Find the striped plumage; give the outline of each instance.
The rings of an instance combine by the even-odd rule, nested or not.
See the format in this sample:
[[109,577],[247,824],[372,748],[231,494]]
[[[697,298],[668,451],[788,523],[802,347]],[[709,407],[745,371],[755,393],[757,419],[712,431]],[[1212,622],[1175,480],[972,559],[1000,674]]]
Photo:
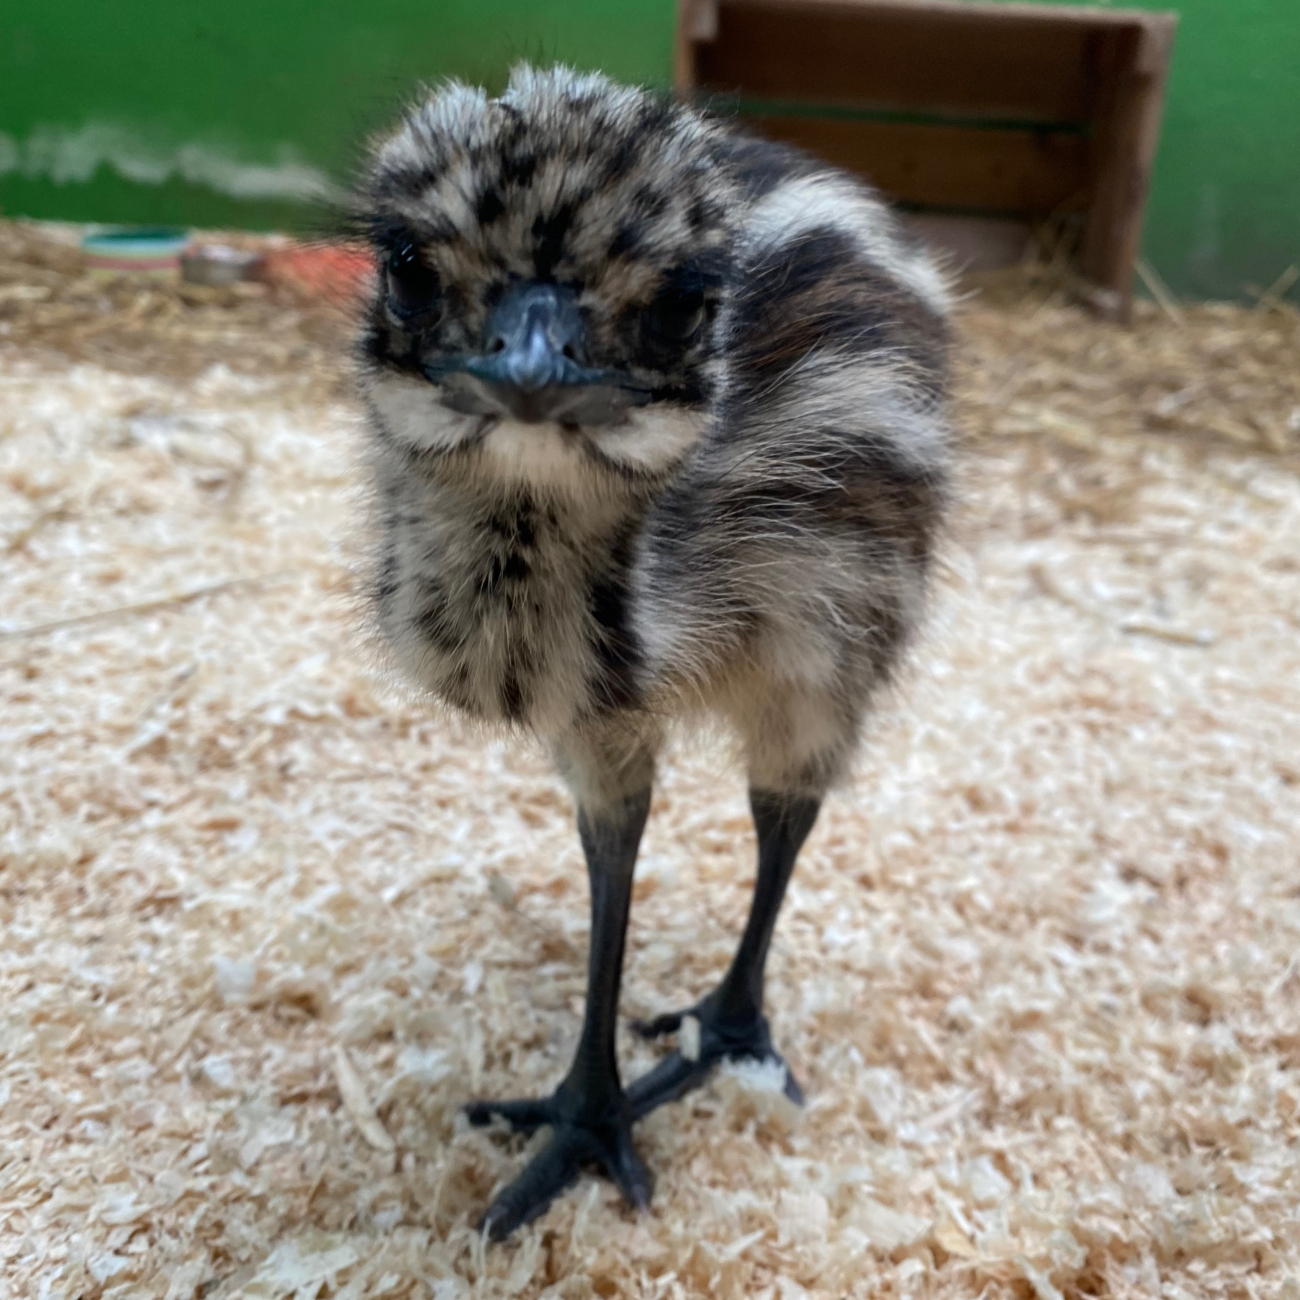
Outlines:
[[[479,719],[524,727],[549,742],[578,802],[592,872],[591,828],[635,820],[666,727],[709,715],[730,724],[744,753],[762,842],[765,799],[811,811],[847,770],[864,715],[917,623],[943,503],[948,440],[945,401],[948,296],[941,276],[868,187],[793,150],[748,138],[700,112],[591,75],[519,69],[499,99],[456,84],[439,90],[376,144],[357,201],[385,273],[367,319],[360,347],[380,538],[374,586],[379,622],[401,668],[435,697]],[[538,419],[515,391],[476,378],[504,345],[495,323],[522,286],[571,325],[564,354],[585,380],[546,388],[558,416]],[[492,1227],[505,1231],[539,1206],[498,1213]]]

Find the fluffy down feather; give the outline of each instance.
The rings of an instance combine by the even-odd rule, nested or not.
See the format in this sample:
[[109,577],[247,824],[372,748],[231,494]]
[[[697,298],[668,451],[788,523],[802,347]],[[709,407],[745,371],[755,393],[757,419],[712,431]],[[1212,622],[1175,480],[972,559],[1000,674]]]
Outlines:
[[[357,203],[379,258],[417,257],[431,305],[413,317],[380,285],[360,342],[380,537],[374,591],[380,625],[406,673],[444,702],[488,721],[522,725],[547,739],[583,804],[595,806],[644,785],[666,723],[678,716],[716,715],[736,730],[755,786],[818,795],[844,773],[873,694],[888,678],[922,610],[926,573],[945,500],[947,296],[940,274],[866,185],[791,150],[746,137],[706,114],[594,76],[520,68],[498,99],[454,83],[439,89],[375,145]],[[519,279],[556,283],[577,296],[591,363],[632,377],[653,396],[619,424],[533,424],[448,410],[429,374],[436,358],[479,346],[493,304]]]

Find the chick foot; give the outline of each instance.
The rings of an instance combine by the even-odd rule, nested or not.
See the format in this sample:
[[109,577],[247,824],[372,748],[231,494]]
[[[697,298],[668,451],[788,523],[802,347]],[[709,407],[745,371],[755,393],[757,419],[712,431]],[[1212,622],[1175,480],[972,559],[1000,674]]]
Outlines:
[[785,1072],[784,1094],[798,1105],[803,1105],[803,1091],[785,1061],[773,1047],[767,1018],[755,1008],[721,1010],[717,991],[691,1008],[646,1020],[632,1021],[632,1029],[648,1040],[681,1031],[688,1018],[698,1023],[698,1041],[681,1042],[681,1047],[627,1087],[626,1094],[634,1120],[702,1085],[715,1066],[723,1060],[751,1060],[780,1063]]
[[612,1179],[628,1203],[639,1209],[649,1205],[654,1181],[632,1144],[631,1127],[633,1118],[626,1105],[606,1108],[603,1114],[589,1115],[559,1091],[550,1098],[509,1101],[475,1101],[465,1108],[470,1124],[484,1127],[496,1116],[505,1119],[516,1132],[531,1133],[542,1126],[553,1129],[550,1140],[514,1181],[498,1194],[484,1215],[480,1226],[494,1242],[503,1240],[515,1230],[544,1212],[553,1199],[575,1181],[583,1167],[596,1166]]

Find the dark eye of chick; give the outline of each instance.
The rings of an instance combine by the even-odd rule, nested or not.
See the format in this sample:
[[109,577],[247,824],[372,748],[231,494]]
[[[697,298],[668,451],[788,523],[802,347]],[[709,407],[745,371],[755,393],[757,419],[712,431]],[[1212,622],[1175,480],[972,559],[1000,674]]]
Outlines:
[[697,285],[684,286],[669,284],[659,293],[647,309],[646,322],[652,334],[663,342],[681,344],[693,341],[704,322],[706,309],[704,289]]
[[437,305],[440,294],[440,288],[435,272],[422,260],[416,247],[411,244],[402,244],[389,254],[386,271],[388,304],[397,316],[408,319],[429,314]]

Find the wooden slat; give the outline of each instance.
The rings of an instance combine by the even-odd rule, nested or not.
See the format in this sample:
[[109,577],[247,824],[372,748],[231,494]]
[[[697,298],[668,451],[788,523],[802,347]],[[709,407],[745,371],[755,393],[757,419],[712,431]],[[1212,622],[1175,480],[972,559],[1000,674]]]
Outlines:
[[1089,175],[1088,139],[1072,134],[783,116],[743,118],[766,136],[794,143],[838,165],[862,173],[890,197],[900,202],[1040,218],[1061,208],[1086,203]]
[[[742,101],[784,101],[749,119],[767,134],[801,145],[842,166],[864,173],[894,199],[924,207],[1037,218],[1065,208],[1089,210],[1079,265],[1118,315],[1127,312],[1146,193],[1156,145],[1176,13],[972,0],[680,0],[674,82],[682,92]],[[831,108],[913,112],[922,122],[844,117]]]
[[1045,26],[1085,26],[1095,28],[1119,28],[1145,24],[1149,21],[1165,22],[1178,20],[1175,11],[1144,11],[1125,8],[1112,9],[1091,4],[1052,4],[996,1],[996,10],[985,0],[826,0],[685,0],[700,7],[716,7],[723,2],[738,8],[778,8],[818,18],[828,10],[846,11],[861,16],[878,16],[892,13],[922,16],[928,22],[967,21],[973,12],[994,13],[1002,21],[1032,22]]
[[723,2],[717,8],[717,38],[695,44],[694,86],[747,96],[846,105],[899,106],[1029,119],[1037,122],[1076,123],[1089,119],[1095,111],[1097,83],[1094,54],[1098,30],[1081,25],[989,20],[983,13],[968,13],[963,21],[927,22],[923,14],[891,9],[866,13],[831,8],[814,16],[801,12]]
[[680,93],[690,93],[697,87],[697,52],[701,45],[715,41],[718,34],[718,12],[716,0],[678,0],[674,50],[674,88]]
[[1126,311],[1140,239],[1143,213],[1158,141],[1166,72],[1175,28],[1170,21],[1135,32],[1115,33],[1110,40],[1103,84],[1105,89],[1096,125],[1091,206],[1080,259],[1081,270],[1088,279],[1122,296]]

